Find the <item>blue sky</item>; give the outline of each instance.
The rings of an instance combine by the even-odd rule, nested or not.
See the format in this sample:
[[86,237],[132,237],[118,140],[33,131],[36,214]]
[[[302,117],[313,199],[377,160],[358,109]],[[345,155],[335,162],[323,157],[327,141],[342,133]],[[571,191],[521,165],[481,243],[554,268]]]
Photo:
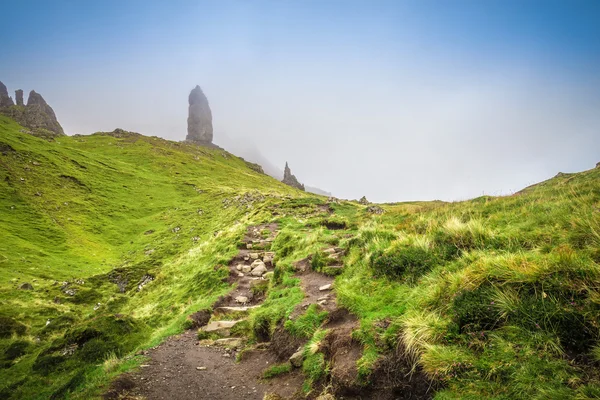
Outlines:
[[300,180],[347,198],[366,196],[379,201],[441,198],[452,201],[482,194],[505,194],[559,172],[591,168],[600,156],[600,1],[441,1],[229,1],[197,2],[107,1],[48,1],[13,2],[2,5],[0,79],[12,90],[38,90],[53,107],[68,134],[122,128],[181,141],[186,134],[187,94],[196,84],[202,85],[214,112],[215,142],[245,155],[254,147],[280,169],[287,160]]

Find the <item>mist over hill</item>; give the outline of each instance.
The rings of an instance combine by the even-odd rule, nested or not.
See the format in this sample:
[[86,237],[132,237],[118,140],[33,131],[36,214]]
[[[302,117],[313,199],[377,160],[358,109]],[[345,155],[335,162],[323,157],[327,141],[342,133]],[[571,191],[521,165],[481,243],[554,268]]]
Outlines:
[[[252,141],[243,139],[231,140],[226,134],[220,133],[217,142],[220,146],[237,155],[251,162],[261,165],[266,174],[278,180],[282,179],[284,174],[282,169],[276,166],[266,157],[262,153]],[[330,192],[314,187],[305,184],[305,189],[309,192],[325,196],[333,196]]]

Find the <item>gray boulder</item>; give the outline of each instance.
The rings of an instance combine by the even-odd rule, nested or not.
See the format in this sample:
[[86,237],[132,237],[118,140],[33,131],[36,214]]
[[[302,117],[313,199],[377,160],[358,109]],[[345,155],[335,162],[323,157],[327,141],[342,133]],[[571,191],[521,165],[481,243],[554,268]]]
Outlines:
[[290,363],[293,367],[298,368],[302,367],[304,356],[303,350],[301,349],[294,353],[289,359]]

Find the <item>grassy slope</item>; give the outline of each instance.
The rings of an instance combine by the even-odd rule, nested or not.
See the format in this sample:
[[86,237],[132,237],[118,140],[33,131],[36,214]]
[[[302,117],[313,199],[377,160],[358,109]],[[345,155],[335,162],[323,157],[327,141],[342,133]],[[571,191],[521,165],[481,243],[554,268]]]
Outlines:
[[[63,137],[51,143],[20,132],[20,127],[6,117],[0,117],[0,346],[5,354],[1,360],[6,369],[0,371],[5,391],[17,398],[47,398],[53,393],[61,394],[79,385],[84,379],[83,370],[88,380],[102,374],[89,365],[102,361],[108,351],[124,355],[141,345],[155,342],[165,335],[181,329],[186,314],[211,304],[226,288],[220,279],[223,273],[212,268],[232,255],[246,224],[266,218],[262,206],[273,203],[280,196],[295,196],[296,192],[271,178],[252,171],[242,160],[222,151],[203,148],[132,134],[121,138],[100,134],[83,137]],[[63,333],[74,326],[73,332],[91,326],[97,329],[98,340],[109,344],[88,351],[77,360],[60,358],[66,349],[82,338],[74,337],[64,340]],[[147,273],[156,279],[138,293],[137,285]],[[119,293],[115,280],[126,282],[126,293]],[[35,290],[17,290],[24,281],[31,283]],[[133,339],[113,347],[124,333]],[[64,292],[69,289],[75,290],[74,297]],[[27,379],[33,368],[36,374]]]
[[[0,371],[6,392],[17,398],[56,397],[89,398],[111,377],[139,361],[127,355],[183,328],[186,314],[210,305],[226,288],[216,265],[229,260],[247,224],[278,219],[282,231],[272,246],[278,253],[277,268],[264,305],[252,313],[245,332],[253,337],[271,333],[303,297],[291,270],[292,262],[315,253],[328,244],[347,248],[346,267],[335,283],[339,301],[361,318],[361,329],[354,333],[365,349],[358,363],[362,384],[369,384],[380,360],[399,347],[440,385],[437,399],[472,398],[594,398],[600,395],[598,382],[600,291],[600,169],[560,176],[529,188],[518,195],[500,198],[484,197],[458,203],[416,202],[385,205],[385,215],[369,215],[364,206],[348,202],[333,206],[334,216],[318,212],[322,199],[290,189],[247,168],[243,161],[222,152],[138,136],[116,138],[105,135],[65,138],[50,143],[19,133],[16,125],[5,119],[0,120],[0,141],[18,151],[1,154],[0,231],[0,316],[13,323],[9,338],[0,339],[6,369]],[[303,318],[285,324],[287,330],[309,341],[304,369],[307,377],[306,390],[327,376],[327,362],[316,345],[326,334],[318,326],[324,317],[311,308]],[[227,200],[255,188],[270,196],[254,201],[252,208]],[[83,278],[86,284],[70,283],[78,294],[69,297],[55,281]],[[346,230],[330,231],[321,225],[325,218],[348,224]],[[127,293],[120,293],[110,279],[128,277]],[[156,279],[139,293],[135,285],[148,273]],[[78,341],[84,343],[72,355],[61,358],[62,351]],[[24,280],[34,284],[34,292],[15,289]],[[19,345],[27,348],[11,362],[5,355],[18,353]],[[93,326],[99,333],[82,331]]]
[[[359,364],[366,379],[379,355],[399,345],[419,364],[426,373],[444,386],[435,399],[495,398],[499,399],[598,398],[600,391],[598,371],[600,326],[600,168],[581,173],[560,176],[529,188],[514,196],[498,198],[484,197],[452,204],[393,205],[386,214],[360,229],[358,236],[349,243],[348,270],[338,280],[338,293],[343,303],[360,316],[363,329],[357,334],[366,345],[366,350]],[[388,325],[374,323],[383,320],[390,322],[389,329],[375,327]]]

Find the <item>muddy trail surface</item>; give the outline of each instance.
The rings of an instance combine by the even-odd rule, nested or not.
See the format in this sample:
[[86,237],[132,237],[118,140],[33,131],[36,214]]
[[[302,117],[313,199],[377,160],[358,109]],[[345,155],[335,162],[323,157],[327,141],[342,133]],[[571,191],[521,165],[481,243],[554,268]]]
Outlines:
[[[301,371],[302,358],[296,363],[291,361],[301,353],[306,340],[293,337],[280,325],[271,337],[265,337],[263,342],[247,348],[244,337],[236,337],[236,325],[244,320],[249,310],[260,306],[263,301],[268,274],[272,274],[274,253],[267,250],[277,234],[277,224],[265,224],[249,227],[243,240],[244,246],[230,262],[228,282],[234,286],[231,292],[217,301],[212,312],[202,311],[190,316],[204,334],[216,339],[199,340],[195,329],[173,336],[160,345],[143,353],[150,359],[137,371],[119,377],[105,395],[105,399],[130,399],[167,400],[192,399],[236,400],[242,399],[261,400],[268,394],[277,394],[281,400],[307,398],[302,392],[304,377]],[[331,366],[329,377],[309,398],[315,398],[325,386],[338,399],[377,399],[412,398],[366,389],[357,385],[357,361],[362,355],[362,345],[352,338],[352,332],[359,327],[358,319],[346,310],[338,307],[334,290],[334,274],[324,274],[311,269],[311,260],[307,258],[294,263],[295,274],[299,279],[305,298],[295,308],[289,318],[296,319],[313,303],[329,314],[322,327],[329,331],[320,348]],[[328,272],[343,268],[344,250],[332,247],[323,249],[329,260]],[[289,372],[265,381],[261,376],[268,367],[286,362],[296,366]],[[237,357],[243,348],[242,357]]]

